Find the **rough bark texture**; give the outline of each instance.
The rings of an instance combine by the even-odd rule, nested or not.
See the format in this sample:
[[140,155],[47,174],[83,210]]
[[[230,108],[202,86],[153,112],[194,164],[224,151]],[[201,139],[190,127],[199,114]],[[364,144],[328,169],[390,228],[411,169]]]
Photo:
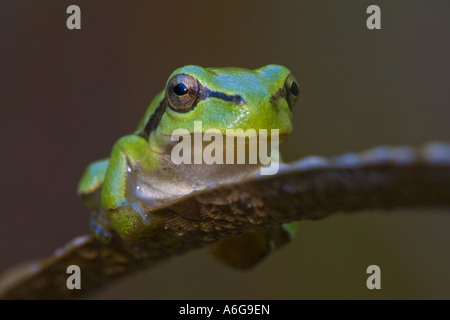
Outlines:
[[[126,244],[116,236],[109,245],[103,245],[89,236],[76,238],[48,259],[12,270],[0,279],[0,299],[55,299],[74,298],[88,294],[116,279],[148,267],[169,257],[196,248],[206,246],[222,239],[247,232],[261,230],[270,226],[298,220],[321,219],[331,214],[342,212],[347,213],[370,209],[386,210],[399,207],[425,207],[430,208],[445,207],[450,208],[450,144],[433,144],[417,149],[406,147],[391,148],[382,146],[359,154],[349,153],[329,159],[314,157],[309,157],[282,167],[279,173],[273,176],[263,177],[256,176],[240,183],[223,185],[197,192],[152,210],[148,214],[164,221],[164,229],[138,244]],[[81,290],[68,290],[66,284],[68,265],[79,265],[83,273],[83,286]]]

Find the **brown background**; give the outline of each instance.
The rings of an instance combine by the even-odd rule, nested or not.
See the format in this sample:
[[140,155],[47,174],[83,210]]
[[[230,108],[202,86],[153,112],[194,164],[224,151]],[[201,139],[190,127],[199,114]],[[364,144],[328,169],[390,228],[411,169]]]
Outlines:
[[[75,193],[76,183],[88,162],[107,156],[115,140],[134,129],[154,95],[161,90],[173,69],[184,65],[258,67],[271,63],[283,64],[290,68],[300,84],[301,96],[294,112],[295,134],[281,147],[286,161],[313,154],[328,156],[348,151],[357,151],[381,144],[419,144],[433,140],[450,140],[449,86],[450,82],[449,1],[312,1],[142,1],[3,1],[0,6],[0,152],[0,272],[21,261],[46,256],[73,237],[87,232],[88,212]],[[369,213],[336,216],[323,221],[302,223],[299,237],[291,245],[276,253],[251,272],[234,271],[217,263],[203,250],[178,257],[98,293],[90,298],[200,299],[205,298],[243,299],[376,298],[450,298],[449,268],[449,215],[442,211],[417,210],[412,212],[396,211],[391,214]],[[382,30],[370,31],[366,28],[366,8],[375,2],[382,9]],[[71,4],[80,5],[82,13],[82,30],[70,31],[66,28],[66,7]],[[365,286],[367,265],[378,264],[382,271],[382,290],[370,291]]]

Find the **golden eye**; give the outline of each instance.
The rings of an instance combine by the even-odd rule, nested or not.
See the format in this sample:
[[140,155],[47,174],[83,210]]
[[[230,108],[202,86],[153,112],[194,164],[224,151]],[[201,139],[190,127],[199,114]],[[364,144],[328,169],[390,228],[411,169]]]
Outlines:
[[180,74],[174,76],[168,81],[166,89],[166,95],[169,106],[172,110],[179,112],[187,112],[193,109],[195,106],[199,92],[199,85],[197,79],[189,75],[185,74]]
[[298,98],[299,94],[299,87],[297,82],[293,76],[291,75],[290,75],[286,78],[285,83],[286,95],[286,99],[291,110],[295,104]]

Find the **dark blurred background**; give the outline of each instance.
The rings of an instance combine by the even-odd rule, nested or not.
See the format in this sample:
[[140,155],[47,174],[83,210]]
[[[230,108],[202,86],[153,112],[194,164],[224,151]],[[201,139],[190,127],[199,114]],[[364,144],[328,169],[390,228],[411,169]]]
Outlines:
[[[97,1],[14,1],[0,0],[0,162],[0,272],[17,263],[46,256],[75,236],[87,233],[89,212],[75,194],[78,179],[89,162],[108,156],[115,139],[133,131],[155,94],[161,90],[173,69],[184,65],[258,67],[271,63],[286,65],[299,81],[301,96],[294,112],[294,135],[281,147],[286,161],[313,154],[329,156],[348,151],[359,151],[381,144],[416,145],[435,140],[450,141],[449,81],[450,77],[450,2],[446,0],[363,1],[359,0],[325,1]],[[321,221],[301,223],[299,237],[290,245],[275,253],[253,270],[246,272],[232,270],[214,261],[204,249],[171,260],[109,287],[89,298],[200,299],[299,299],[322,298],[391,299],[450,298],[449,214],[444,211],[419,209],[412,212],[341,214]],[[372,264],[381,266],[381,290],[366,289],[366,267]],[[368,30],[366,8],[373,3],[381,7],[382,30]],[[72,4],[80,5],[82,30],[68,30],[66,8]]]

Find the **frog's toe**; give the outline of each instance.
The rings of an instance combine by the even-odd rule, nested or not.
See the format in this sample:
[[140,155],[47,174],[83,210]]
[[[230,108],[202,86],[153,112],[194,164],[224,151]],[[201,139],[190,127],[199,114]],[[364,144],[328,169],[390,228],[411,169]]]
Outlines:
[[92,220],[91,223],[91,231],[93,235],[96,239],[104,244],[108,244],[111,240],[112,238],[112,234],[110,230],[104,226],[98,223],[94,220]]
[[138,203],[128,203],[118,208],[105,211],[113,231],[118,234],[120,238],[126,242],[134,242],[139,241],[154,233],[155,229],[159,227],[158,221],[153,217],[147,215]]

